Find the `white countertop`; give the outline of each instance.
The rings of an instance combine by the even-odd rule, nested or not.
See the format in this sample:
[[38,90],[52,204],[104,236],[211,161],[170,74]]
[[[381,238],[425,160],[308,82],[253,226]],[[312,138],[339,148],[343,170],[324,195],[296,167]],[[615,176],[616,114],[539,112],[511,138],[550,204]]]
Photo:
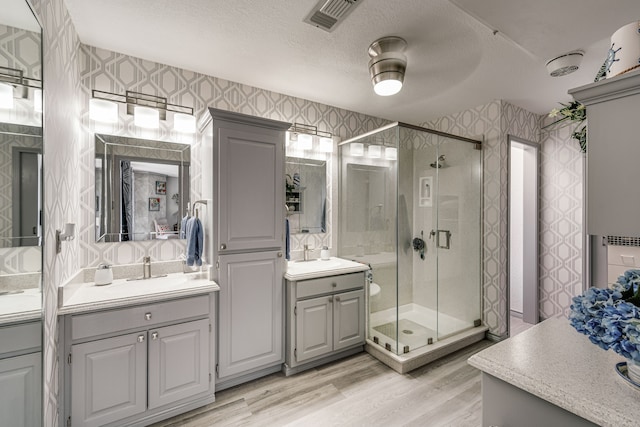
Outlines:
[[615,369],[615,364],[625,359],[611,350],[606,352],[590,342],[587,336],[579,333],[571,326],[566,318],[549,319],[522,333],[499,343],[469,358],[468,363],[482,371],[601,426],[630,427],[639,425],[640,415],[640,389],[636,389],[619,376]]
[[115,279],[110,285],[96,286],[94,282],[76,283],[68,283],[59,288],[59,315],[91,311],[99,309],[121,307],[128,305],[161,301],[167,299],[219,291],[219,286],[213,281],[208,280],[206,273],[171,273],[164,277],[158,277],[142,280]]
[[6,295],[0,295],[0,324],[4,324],[27,321],[41,318],[42,294],[37,287],[32,289],[26,289],[20,292]]
[[332,257],[327,260],[318,259],[309,261],[289,261],[287,264],[287,270],[284,276],[287,280],[294,281],[304,280],[322,277],[332,276],[358,272],[365,271],[370,268],[365,264],[335,257]]

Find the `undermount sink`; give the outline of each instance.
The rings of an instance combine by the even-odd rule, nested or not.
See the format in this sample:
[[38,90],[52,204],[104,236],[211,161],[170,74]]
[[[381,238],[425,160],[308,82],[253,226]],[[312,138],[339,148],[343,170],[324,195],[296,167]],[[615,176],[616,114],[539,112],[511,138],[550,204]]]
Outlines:
[[335,257],[326,260],[318,259],[305,261],[301,260],[297,261],[289,261],[287,265],[287,270],[284,277],[291,280],[298,280],[324,276],[342,274],[350,272],[361,271],[368,269],[367,265],[357,262]]

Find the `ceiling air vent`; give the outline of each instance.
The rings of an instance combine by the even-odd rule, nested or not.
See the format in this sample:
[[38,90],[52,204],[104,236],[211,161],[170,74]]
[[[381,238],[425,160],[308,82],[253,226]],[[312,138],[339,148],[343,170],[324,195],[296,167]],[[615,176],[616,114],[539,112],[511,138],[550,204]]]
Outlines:
[[320,0],[303,21],[329,32],[334,30],[336,28],[337,24],[344,20],[361,1],[355,0]]

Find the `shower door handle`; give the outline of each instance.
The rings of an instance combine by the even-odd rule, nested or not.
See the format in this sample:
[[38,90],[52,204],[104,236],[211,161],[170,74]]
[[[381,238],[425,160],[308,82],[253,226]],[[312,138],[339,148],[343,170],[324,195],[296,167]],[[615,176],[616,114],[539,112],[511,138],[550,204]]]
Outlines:
[[[439,248],[446,249],[450,249],[451,233],[449,230],[437,230],[436,235],[436,247]],[[444,243],[441,243],[441,239],[443,236]]]

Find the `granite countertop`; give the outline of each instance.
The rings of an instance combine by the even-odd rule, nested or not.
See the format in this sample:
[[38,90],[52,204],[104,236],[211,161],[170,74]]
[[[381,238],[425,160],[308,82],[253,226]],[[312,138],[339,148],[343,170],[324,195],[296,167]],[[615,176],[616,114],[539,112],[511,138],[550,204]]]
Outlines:
[[468,363],[482,371],[599,425],[615,427],[637,426],[640,419],[640,389],[635,388],[618,375],[615,369],[615,364],[625,359],[611,351],[605,351],[590,342],[587,336],[579,333],[571,326],[566,318],[549,319],[516,336],[501,342],[469,358]]
[[135,304],[156,302],[168,299],[213,292],[221,290],[214,281],[208,279],[208,274],[203,272],[186,274],[182,273],[170,273],[163,277],[153,277],[149,279],[140,280],[114,279],[110,285],[98,286],[93,282],[69,282],[59,288],[59,315],[82,313],[101,309],[122,307]]
[[368,265],[336,257],[332,257],[327,260],[318,259],[309,261],[289,261],[287,264],[287,270],[284,275],[287,280],[294,281],[306,280],[316,278],[332,276],[360,272],[369,270]]
[[42,304],[42,294],[39,288],[20,290],[18,293],[11,293],[7,295],[0,295],[0,325],[11,323],[28,321],[42,318],[42,312],[41,308]]

